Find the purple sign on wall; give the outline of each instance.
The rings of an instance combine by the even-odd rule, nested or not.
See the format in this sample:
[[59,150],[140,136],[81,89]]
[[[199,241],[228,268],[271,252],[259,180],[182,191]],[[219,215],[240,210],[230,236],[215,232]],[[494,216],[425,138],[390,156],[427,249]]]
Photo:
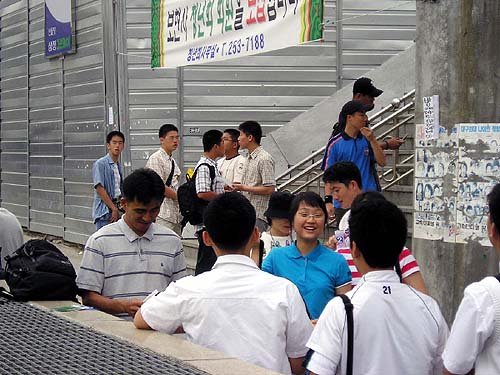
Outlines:
[[73,26],[72,19],[72,0],[45,0],[45,56],[50,57],[73,52],[73,43],[72,30]]

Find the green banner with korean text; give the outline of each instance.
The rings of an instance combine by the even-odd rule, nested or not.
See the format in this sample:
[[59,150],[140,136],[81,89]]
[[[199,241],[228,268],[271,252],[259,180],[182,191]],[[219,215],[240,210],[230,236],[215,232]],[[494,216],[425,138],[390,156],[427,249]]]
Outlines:
[[266,52],[321,39],[323,27],[323,0],[156,0],[152,0],[151,49],[151,64],[153,68],[168,68],[219,61]]

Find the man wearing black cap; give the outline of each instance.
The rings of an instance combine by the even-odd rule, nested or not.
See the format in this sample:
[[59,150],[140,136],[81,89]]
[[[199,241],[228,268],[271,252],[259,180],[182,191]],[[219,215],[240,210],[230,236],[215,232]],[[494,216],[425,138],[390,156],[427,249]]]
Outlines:
[[[373,110],[374,106],[375,98],[379,97],[383,92],[383,91],[375,87],[371,79],[366,77],[361,77],[354,82],[353,89],[353,100],[359,101],[367,107],[367,112]],[[397,149],[406,141],[398,137],[391,137],[379,143],[383,150],[392,149],[392,150]],[[334,124],[331,138],[342,131],[345,124],[342,125],[340,121]]]
[[[368,119],[366,113],[370,108],[359,101],[352,100],[346,103],[343,107],[339,116],[339,121],[343,130],[338,134],[332,137],[328,143],[321,167],[324,170],[339,161],[351,161],[359,168],[362,178],[362,185],[365,191],[380,191],[380,187],[377,176],[375,167],[375,163],[381,166],[385,166],[386,162],[385,155],[380,145],[377,141],[373,130],[367,127]],[[332,193],[327,185],[325,188],[325,199],[330,219],[333,219]]]

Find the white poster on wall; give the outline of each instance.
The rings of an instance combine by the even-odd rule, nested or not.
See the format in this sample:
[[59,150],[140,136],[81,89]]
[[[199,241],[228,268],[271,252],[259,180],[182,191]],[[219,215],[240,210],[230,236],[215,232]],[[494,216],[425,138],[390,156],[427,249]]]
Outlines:
[[423,97],[423,107],[424,121],[425,139],[434,139],[438,138],[440,126],[439,121],[439,95],[432,95],[434,96]]
[[414,237],[456,243],[476,241],[485,246],[489,246],[486,223],[488,215],[486,196],[495,184],[500,182],[500,162],[498,157],[500,150],[500,124],[458,124],[449,133],[441,126],[437,139],[426,139],[426,124],[418,124],[416,129],[415,187],[414,192]]

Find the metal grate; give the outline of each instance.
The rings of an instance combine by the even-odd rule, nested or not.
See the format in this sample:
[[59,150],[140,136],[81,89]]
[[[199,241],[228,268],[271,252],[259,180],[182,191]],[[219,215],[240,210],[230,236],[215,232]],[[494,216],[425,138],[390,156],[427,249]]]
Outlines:
[[105,375],[138,374],[154,375],[159,374],[192,375],[208,373],[187,366],[174,359],[164,357],[95,331],[27,304],[8,300],[0,296],[0,374],[11,375],[19,374],[26,375],[50,374],[55,375],[76,375],[101,374]]

